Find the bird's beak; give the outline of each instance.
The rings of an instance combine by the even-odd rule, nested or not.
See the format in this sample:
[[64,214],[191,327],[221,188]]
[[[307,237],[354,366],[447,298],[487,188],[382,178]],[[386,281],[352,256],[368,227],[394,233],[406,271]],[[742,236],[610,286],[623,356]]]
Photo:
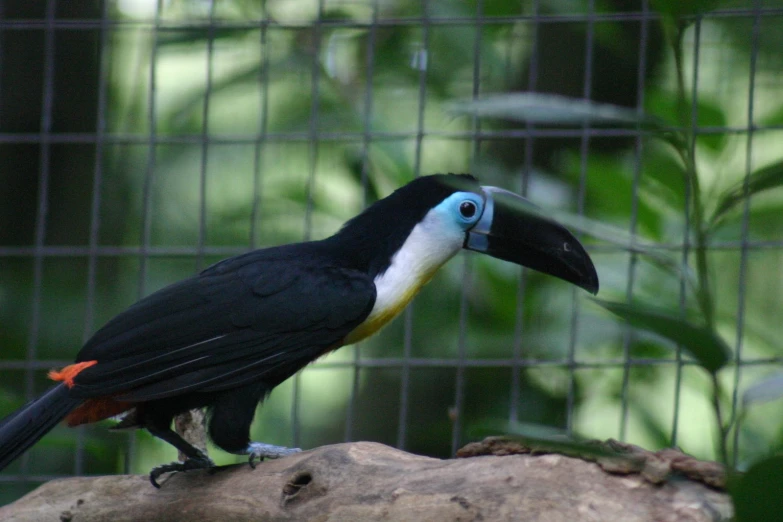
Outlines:
[[594,294],[598,293],[599,283],[595,268],[587,252],[577,239],[563,226],[551,220],[541,216],[535,205],[514,193],[494,187],[482,186],[486,199],[483,214],[475,226],[467,232],[463,248],[488,254],[494,257],[515,263],[568,281]]

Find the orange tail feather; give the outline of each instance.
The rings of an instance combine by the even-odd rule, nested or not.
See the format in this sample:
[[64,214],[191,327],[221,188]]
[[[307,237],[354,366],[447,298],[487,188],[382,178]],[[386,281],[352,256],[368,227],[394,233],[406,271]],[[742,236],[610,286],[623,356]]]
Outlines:
[[51,380],[64,382],[68,388],[72,388],[75,384],[74,379],[79,373],[85,369],[97,364],[97,360],[93,360],[74,364],[64,367],[62,370],[58,371],[53,370],[48,373],[48,376]]

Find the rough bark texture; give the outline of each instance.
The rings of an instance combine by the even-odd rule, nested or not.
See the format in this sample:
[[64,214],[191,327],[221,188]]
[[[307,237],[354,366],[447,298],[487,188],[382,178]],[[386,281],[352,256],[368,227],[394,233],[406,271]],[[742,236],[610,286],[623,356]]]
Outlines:
[[482,441],[469,444],[457,451],[457,457],[464,458],[489,455],[500,456],[519,454],[533,454],[537,455],[557,453],[573,456],[596,463],[606,472],[617,474],[640,474],[644,479],[653,484],[661,484],[667,481],[685,477],[723,491],[727,484],[727,474],[722,464],[710,461],[701,461],[678,450],[667,448],[653,453],[638,446],[611,439],[605,442],[594,440],[578,446],[570,444],[570,450],[561,446],[558,451],[553,451],[552,446],[538,446],[502,437],[488,437]]
[[349,521],[353,520],[424,521],[605,521],[639,522],[644,521],[727,521],[733,512],[727,494],[685,477],[653,483],[642,474],[623,469],[622,475],[606,472],[598,463],[560,455],[515,454],[502,456],[488,455],[448,460],[419,457],[375,443],[360,442],[326,446],[279,460],[260,463],[255,470],[246,464],[225,467],[212,474],[202,471],[173,474],[163,481],[161,490],[153,489],[146,476],[115,476],[65,479],[49,482],[13,504],[0,509],[0,521],[29,521],[56,520],[77,522],[159,520],[176,521],[211,520]]
[[[208,454],[206,432],[204,428],[205,418],[205,414],[203,410],[199,409],[194,409],[181,414],[175,417],[174,424],[176,433],[182,436],[184,440],[203,452],[205,455]],[[180,460],[184,460],[188,457],[180,451],[178,454]]]

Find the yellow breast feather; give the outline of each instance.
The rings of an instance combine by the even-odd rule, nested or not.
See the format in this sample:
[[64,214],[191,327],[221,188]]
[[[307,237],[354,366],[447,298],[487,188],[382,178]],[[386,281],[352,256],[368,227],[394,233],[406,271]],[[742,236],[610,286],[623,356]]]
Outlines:
[[356,343],[372,335],[377,332],[384,326],[401,313],[414,297],[416,296],[423,286],[429,282],[437,270],[433,270],[427,274],[414,284],[405,289],[391,302],[379,308],[373,308],[370,314],[365,321],[355,328],[344,340],[344,345]]

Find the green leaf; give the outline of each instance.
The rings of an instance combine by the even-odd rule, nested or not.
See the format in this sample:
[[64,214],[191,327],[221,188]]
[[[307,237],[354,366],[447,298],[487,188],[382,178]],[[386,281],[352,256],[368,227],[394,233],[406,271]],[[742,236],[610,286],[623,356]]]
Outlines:
[[478,116],[533,123],[573,126],[587,124],[610,124],[628,126],[640,126],[653,129],[662,129],[663,122],[657,118],[638,113],[636,110],[614,105],[596,103],[591,101],[555,95],[532,93],[512,93],[487,96],[481,99],[454,103],[450,109],[454,112]]
[[177,104],[172,111],[172,117],[180,120],[184,118],[195,110],[201,110],[206,95],[215,96],[229,89],[234,88],[240,85],[250,85],[254,83],[258,83],[261,75],[261,68],[260,64],[254,63],[239,70],[227,76],[214,79],[208,93],[202,90],[199,90],[192,94],[188,94],[177,100]]
[[763,168],[752,173],[747,180],[747,192],[745,186],[745,180],[741,181],[736,184],[722,195],[710,221],[710,227],[714,227],[718,222],[724,218],[729,211],[749,197],[758,193],[783,186],[783,162],[779,162]]
[[[648,114],[656,116],[674,127],[681,125],[680,103],[676,95],[670,91],[661,88],[652,90],[645,100],[645,109]],[[726,127],[727,119],[723,108],[719,103],[710,100],[705,96],[700,95],[697,99],[695,108],[690,97],[686,97],[684,104],[689,109],[694,108],[696,115],[695,126],[700,127]],[[727,133],[699,134],[696,142],[713,151],[719,152],[724,148],[727,138]]]
[[756,125],[759,127],[764,127],[779,126],[783,124],[783,105],[773,110],[762,117],[756,119]]
[[689,17],[715,9],[719,5],[719,0],[653,0],[652,3],[653,8],[662,14],[675,18]]
[[766,402],[783,397],[783,372],[772,375],[756,383],[747,389],[743,395],[743,404],[748,405],[754,403],[759,403]]
[[735,522],[767,522],[780,519],[781,505],[781,498],[783,498],[783,456],[779,455],[761,461],[753,465],[730,490],[735,509]]
[[[586,193],[591,194],[584,214],[602,216],[604,221],[615,222],[627,222],[633,209],[634,191],[639,192],[636,203],[637,219],[637,232],[653,241],[661,240],[667,211],[671,215],[669,209],[649,197],[649,193],[638,190],[633,181],[633,174],[628,167],[627,158],[596,153],[587,157]],[[559,169],[567,180],[575,186],[579,185],[583,159],[577,151],[569,151],[562,154]]]
[[685,195],[687,174],[681,160],[674,155],[671,150],[656,143],[650,143],[645,149],[645,153],[642,165],[642,174],[640,182],[645,191],[656,200],[656,204],[673,210],[679,215],[683,214],[685,207]]
[[654,333],[683,346],[697,361],[704,368],[711,373],[715,373],[719,370],[728,362],[731,351],[725,341],[713,331],[706,327],[693,324],[686,320],[673,315],[666,310],[636,303],[630,304],[592,299],[599,305],[623,319],[634,327]]

